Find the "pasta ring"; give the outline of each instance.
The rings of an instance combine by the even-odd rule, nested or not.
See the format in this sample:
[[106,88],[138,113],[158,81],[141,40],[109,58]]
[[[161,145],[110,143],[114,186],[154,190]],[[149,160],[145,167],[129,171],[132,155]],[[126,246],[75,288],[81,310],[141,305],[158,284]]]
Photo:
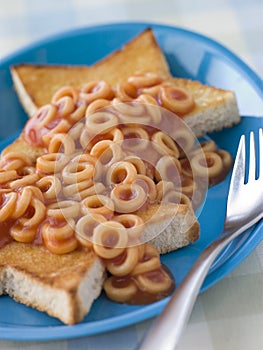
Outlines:
[[118,121],[117,116],[112,113],[108,112],[100,112],[98,111],[92,114],[86,115],[86,120],[85,125],[88,131],[89,132],[94,134],[105,133],[107,132],[118,125]]
[[216,151],[217,148],[215,142],[212,140],[207,140],[209,141],[205,141],[201,142],[201,147],[204,153],[205,152],[209,151],[211,152]]
[[87,108],[85,103],[81,103],[71,114],[67,116],[67,120],[69,120],[71,125],[81,124],[83,123],[78,123],[81,119],[85,117],[86,109]]
[[110,101],[106,99],[99,99],[95,100],[89,104],[86,110],[86,116],[94,113],[109,106],[110,106]]
[[179,147],[180,155],[181,156],[185,154],[190,154],[190,153],[193,149],[195,142],[195,137],[193,133],[185,127],[178,127],[180,128],[176,128],[176,130],[170,134],[170,135],[178,146]]
[[95,157],[87,153],[82,153],[77,155],[71,160],[72,162],[82,164],[80,163],[89,164],[95,165],[97,160]]
[[42,136],[42,142],[47,148],[51,140],[56,134],[61,133],[66,133],[70,130],[71,126],[70,122],[67,120],[63,118],[62,119],[58,119],[57,122],[53,128],[46,128],[45,131]]
[[172,181],[166,181],[162,180],[158,182],[156,186],[157,192],[157,200],[160,201],[171,191],[173,191],[175,187]]
[[137,138],[142,139],[149,140],[149,138],[148,134],[142,127],[134,126],[125,126],[122,128],[122,132],[124,136],[124,139],[130,139]]
[[73,251],[78,247],[78,243],[77,239],[73,236],[62,242],[58,242],[54,239],[50,239],[43,234],[43,238],[45,245],[48,250],[54,254],[63,255],[69,253]]
[[45,218],[46,212],[46,207],[39,199],[32,197],[32,199],[28,208],[29,209],[33,208],[33,213],[29,213],[31,214],[30,217],[22,216],[19,220],[23,226],[24,225],[26,227],[31,227],[39,225],[43,220]]
[[55,103],[61,99],[61,98],[66,96],[71,98],[72,100],[73,98],[74,103],[77,103],[78,99],[78,97],[79,93],[77,89],[71,86],[65,86],[56,91],[56,92],[53,96],[51,102],[55,104]]
[[80,203],[72,200],[62,200],[64,201],[60,201],[50,204],[47,208],[47,214],[48,216],[59,220],[64,219],[68,220],[70,218],[77,218],[80,214],[81,210]]
[[178,159],[170,156],[163,156],[163,157],[159,159],[155,167],[155,177],[158,182],[162,180],[167,181],[171,181],[174,185],[178,187],[181,183],[180,175],[181,171],[181,165]]
[[223,162],[223,165],[227,170],[230,169],[233,163],[233,160],[231,156],[227,151],[223,150],[217,150],[216,152],[221,158]]
[[96,254],[100,257],[104,259],[113,259],[123,253],[127,246],[128,242],[128,235],[126,230],[123,225],[117,222],[113,221],[105,221],[107,222],[100,223],[95,228],[93,232],[93,248]]
[[211,178],[216,176],[220,174],[223,168],[223,163],[222,159],[217,153],[213,152],[205,152],[204,155],[201,153],[196,154],[192,159],[191,161],[191,165],[193,170],[194,171],[192,172],[198,176]]
[[16,204],[17,197],[17,193],[13,192],[9,192],[11,193],[6,193],[2,194],[0,209],[0,222],[4,222],[6,220],[11,216],[14,211]]
[[16,219],[22,216],[26,211],[30,204],[32,197],[32,192],[30,188],[28,187],[24,187],[18,193],[18,199],[17,197],[15,208],[11,216],[14,219]]
[[82,213],[85,214],[89,214],[93,215],[94,214],[98,214],[102,215],[106,218],[108,219],[112,218],[114,211],[114,203],[108,196],[104,196],[104,195],[99,194],[97,195],[93,195],[86,198],[82,201]]
[[146,173],[146,167],[144,163],[140,157],[133,155],[132,155],[124,158],[124,161],[130,163],[136,168],[137,174],[140,174],[145,175]]
[[123,82],[125,83],[121,83],[117,84],[116,91],[116,96],[120,101],[125,102],[132,102],[137,96],[137,88],[132,84],[128,82]]
[[123,183],[119,184],[111,191],[110,196],[114,203],[115,209],[116,212],[121,213],[130,213],[135,212],[141,208],[145,203],[147,199],[147,194],[145,193],[143,188],[139,185],[135,183],[131,184],[121,184]]
[[54,221],[52,218],[48,217],[48,221],[43,224],[41,231],[42,229],[42,234],[46,241],[47,240],[61,242],[70,238],[74,235],[75,223],[73,219],[59,221]]
[[146,194],[149,199],[150,203],[151,203],[155,202],[157,195],[157,191],[155,183],[151,178],[145,175],[138,174],[133,183],[137,184],[143,188]]
[[123,303],[126,302],[131,301],[132,297],[136,295],[138,289],[136,283],[131,279],[130,278],[122,284],[117,282],[116,277],[115,279],[113,276],[106,279],[103,286],[106,294],[110,299],[114,301]]
[[123,183],[130,183],[134,181],[137,176],[137,172],[135,166],[132,164],[128,162],[124,161],[120,161],[111,165],[108,170],[106,176],[106,183],[109,185]]
[[158,84],[150,87],[146,87],[142,89],[141,88],[141,93],[144,95],[148,95],[152,96],[156,101],[158,99],[158,95],[161,87],[162,85],[160,84]]
[[123,154],[121,146],[119,144],[109,140],[103,140],[98,142],[91,148],[90,154],[97,158],[102,165],[108,165],[108,166],[122,159],[123,158]]
[[138,151],[139,152],[144,152],[144,151],[147,147],[149,143],[148,141],[149,139],[148,133],[141,127],[128,126],[124,126],[122,130],[124,137],[124,141],[122,145],[127,152],[134,154]]
[[191,157],[195,156],[196,154],[200,153],[204,154],[204,152],[215,152],[217,151],[217,147],[214,141],[212,140],[205,140],[207,141],[202,141],[199,146],[199,148],[197,144],[196,146],[197,146],[196,150],[195,147],[191,153],[190,152]]
[[66,185],[69,184],[79,183],[83,181],[88,179],[92,179],[94,174],[95,169],[93,164],[86,162],[77,162],[73,160],[67,164],[62,171],[62,175],[63,181]]
[[59,226],[54,225],[54,226],[47,222],[43,225],[41,229],[42,235],[45,245],[52,253],[57,254],[65,254],[75,250],[78,246],[78,242],[75,236],[74,231],[74,220],[70,220]]
[[148,293],[154,294],[161,293],[167,291],[171,288],[173,284],[171,279],[170,277],[164,270],[160,268],[158,269],[141,274],[137,275],[136,278],[140,288]]
[[154,73],[150,72],[146,72],[148,73],[141,74],[137,74],[132,76],[128,78],[128,82],[132,84],[138,89],[146,88],[147,87],[151,87],[158,84],[162,83],[163,79],[158,75]]
[[53,175],[48,175],[43,177],[36,182],[36,185],[40,190],[43,194],[43,197],[47,200],[53,199],[57,198],[57,197],[61,190],[61,183],[58,177]]
[[[38,110],[36,115],[34,115],[34,119],[37,119],[37,125],[38,129],[41,129],[45,127],[50,123],[53,121],[57,114],[57,108],[56,106],[51,104],[48,104],[43,106]],[[29,125],[30,123],[31,119],[30,121],[29,119]],[[32,121],[33,123],[33,118]]]
[[70,114],[75,110],[75,104],[73,98],[69,96],[61,96],[54,104],[57,106],[59,115],[65,117],[66,117]]
[[83,131],[80,141],[82,146],[85,150],[90,151],[95,144],[103,139],[103,140],[107,140],[112,141],[115,143],[123,141],[123,136],[122,131],[118,128],[117,127],[110,130],[106,133],[104,134],[92,135],[88,133],[86,129],[84,130]]
[[112,101],[114,109],[118,112],[119,122],[122,124],[133,124],[135,123],[144,125],[148,125],[150,118],[145,112],[145,108],[144,104],[143,104],[138,101],[128,102],[121,102],[118,98],[114,98],[113,103]]
[[75,123],[68,132],[68,134],[74,141],[78,140],[79,141],[82,131],[83,133],[84,127],[84,123],[82,122],[77,122],[79,123]]
[[195,182],[192,177],[184,176],[182,176],[181,179],[181,186],[180,188],[182,192],[183,193],[189,196],[192,196],[193,192],[194,192],[196,187]]
[[167,86],[161,86],[159,93],[159,98],[161,102],[161,105],[171,111],[180,115],[183,115],[189,112],[194,108],[195,104],[193,97],[193,96],[184,89],[180,88],[177,86],[165,85]]
[[63,153],[67,155],[70,155],[74,153],[75,151],[75,143],[71,136],[70,136],[67,134],[60,133],[58,134],[57,134],[52,138],[48,148],[48,152],[51,153]]
[[135,267],[138,261],[139,257],[138,247],[137,249],[136,245],[135,247],[128,247],[123,253],[119,262],[119,259],[112,261],[107,261],[106,263],[106,267],[109,272],[113,275],[118,277],[127,276]]
[[35,238],[37,233],[37,229],[36,228],[28,227],[24,227],[21,223],[19,219],[10,229],[10,234],[13,239],[18,242],[27,243],[28,243],[32,242]]
[[19,169],[17,169],[17,174],[20,176],[30,175],[36,173],[36,170],[34,166],[25,166]]
[[[103,194],[104,191],[105,193],[105,187],[102,183],[98,182],[97,182],[92,185],[88,187],[83,186],[85,187],[84,188],[77,191],[78,192],[70,196],[72,198],[76,200],[82,200],[86,198],[86,197],[90,197],[90,196]],[[68,187],[72,186],[74,185],[70,185]],[[66,191],[65,192],[66,194]]]
[[158,131],[152,135],[153,146],[160,154],[165,155],[169,155],[175,157],[175,158],[179,158],[180,153],[173,139],[165,133],[161,131]]
[[41,156],[37,158],[36,166],[37,172],[44,174],[52,174],[60,172],[70,160],[69,157],[61,153],[49,153]]
[[34,185],[30,185],[23,188],[25,188],[30,189],[32,193],[32,194],[35,198],[39,200],[43,203],[44,203],[44,197],[42,193],[39,188]]
[[91,189],[93,185],[93,181],[92,179],[88,179],[84,181],[77,183],[79,182],[72,183],[74,184],[65,185],[62,190],[65,197],[69,199],[72,199],[81,200],[81,199],[86,197],[86,192],[90,190],[88,189]]
[[153,96],[149,94],[143,93],[136,100],[144,104],[145,104],[146,109],[148,114],[150,118],[149,125],[153,127],[155,127],[161,122],[162,118],[162,114],[159,106],[156,100]]
[[84,86],[82,88],[79,95],[81,100],[83,100],[87,103],[89,104],[95,100],[100,99],[106,99],[110,100],[113,98],[114,94],[112,89],[110,85],[106,82],[102,80],[100,81],[92,81],[88,83]]
[[136,244],[136,245],[140,243],[139,240],[144,230],[144,223],[143,219],[139,216],[134,214],[120,214],[122,215],[117,215],[113,217],[113,220],[118,222],[122,224],[126,229],[129,237],[129,246]]
[[86,215],[81,217],[77,222],[75,230],[76,234],[76,237],[81,244],[83,246],[91,248],[93,247],[93,232],[95,227],[100,223],[102,223],[106,221],[105,217],[101,215],[97,214],[88,214]]
[[160,268],[161,265],[160,260],[160,255],[158,251],[155,247],[150,244],[144,244],[144,251],[142,259],[138,263],[134,269],[131,273],[132,276],[134,276],[150,271]]

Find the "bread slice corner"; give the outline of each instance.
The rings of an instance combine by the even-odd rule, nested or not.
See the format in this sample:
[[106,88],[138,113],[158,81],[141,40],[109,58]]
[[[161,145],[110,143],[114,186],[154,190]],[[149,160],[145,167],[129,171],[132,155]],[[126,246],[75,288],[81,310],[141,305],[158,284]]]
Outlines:
[[226,128],[232,127],[234,125],[239,123],[241,119],[235,94],[233,91],[218,88],[211,86],[205,85],[197,81],[179,78],[171,78],[171,83],[179,87],[184,89],[193,96],[195,103],[194,109],[184,116],[184,120],[198,138],[208,133]]
[[51,316],[59,318],[64,323],[70,325],[80,322],[89,311],[91,306],[96,298],[100,295],[105,275],[105,270],[102,262],[93,252],[84,250],[79,250],[61,256],[50,253],[44,247],[28,244],[13,242],[8,244],[0,249],[0,294],[8,294],[17,301],[47,313]]
[[193,243],[200,237],[200,226],[191,207],[185,204],[165,203],[153,205],[146,210],[139,213],[146,224],[144,232],[141,241],[149,243],[155,246],[161,254],[165,254]]

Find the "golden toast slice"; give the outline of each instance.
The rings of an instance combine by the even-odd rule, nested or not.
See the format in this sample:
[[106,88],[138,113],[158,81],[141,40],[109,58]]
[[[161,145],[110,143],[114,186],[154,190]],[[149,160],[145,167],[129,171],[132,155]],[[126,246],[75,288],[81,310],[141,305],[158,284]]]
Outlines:
[[195,103],[194,109],[187,114],[183,116],[185,122],[192,130],[197,137],[203,136],[208,133],[230,127],[240,122],[240,116],[235,95],[233,91],[220,89],[212,86],[204,85],[197,81],[193,81],[179,78],[171,78],[172,83],[179,87],[184,89],[193,96]]
[[12,242],[1,248],[0,249],[0,294],[8,294],[17,301],[30,306],[47,313],[51,316],[56,317],[66,324],[74,324],[81,321],[88,312],[94,300],[100,295],[104,279],[105,270],[101,260],[91,251],[77,250],[69,254],[61,255],[56,255],[51,253],[41,246],[37,246],[22,243]]
[[37,108],[50,102],[53,95],[58,89],[66,85],[70,85],[79,87],[93,80],[104,80],[111,85],[115,86],[120,82],[124,81],[137,72],[144,73],[151,70],[164,78],[170,77],[169,69],[163,54],[158,45],[151,30],[147,29],[135,38],[129,42],[120,50],[116,51],[97,63],[89,67],[85,66],[42,65],[26,64],[16,65],[10,68],[15,87],[21,102],[29,116],[33,115]]
[[[151,71],[159,75],[168,82],[185,89],[194,96],[195,108],[183,117],[198,135],[239,122],[239,116],[234,93],[202,85],[198,82],[171,77],[166,61],[154,37],[153,33],[150,29],[145,31],[126,45],[123,49],[114,53],[91,67],[22,65],[12,67],[11,72],[18,95],[26,111],[31,115],[42,105],[49,103],[54,92],[64,85],[73,85],[79,87],[92,80],[104,80],[114,86],[124,81],[137,72],[144,73]],[[58,318],[66,324],[73,324],[82,320],[101,291],[104,277],[105,269],[100,259],[92,252],[85,250],[79,250],[63,255],[54,255],[41,246],[13,242],[0,249],[0,294],[6,293],[23,303],[27,304]],[[145,233],[145,241],[156,232],[163,232],[150,241],[162,254],[177,249],[197,240],[199,236],[199,225],[190,206],[183,204],[167,204],[160,208],[159,216],[154,216],[154,220],[149,220]],[[22,136],[5,149],[3,154],[14,151],[24,152],[34,160],[45,151],[41,148],[33,147],[26,142]],[[146,222],[158,208],[151,207],[146,211],[140,214]]]
[[[92,251],[80,249],[63,255],[54,255],[42,246],[13,242],[0,248],[0,294],[8,294],[17,301],[35,308],[61,320],[63,323],[71,325],[80,322],[89,311],[94,301],[101,294],[105,275],[105,267],[100,258],[95,255]],[[199,224],[190,205],[166,203],[160,206],[156,205],[151,207],[146,211],[140,214],[144,221],[149,221],[146,227],[143,240],[153,245],[163,254],[177,249],[194,242],[199,238],[200,232]],[[22,136],[2,152],[3,156],[9,152],[24,152],[34,161],[45,150],[30,146]]]
[[195,103],[195,108],[183,116],[184,120],[192,129],[198,137],[210,132],[234,125],[240,121],[240,117],[236,99],[234,92],[204,85],[197,81],[172,77],[163,53],[158,44],[151,29],[147,29],[127,44],[120,50],[115,52],[92,66],[68,66],[38,65],[28,64],[16,65],[11,68],[11,72],[15,88],[17,92],[21,102],[29,116],[33,115],[37,108],[49,102],[54,92],[63,86],[68,85],[79,87],[93,80],[104,80],[113,86],[125,81],[132,75],[140,73],[154,72],[171,84],[184,89],[193,96]]

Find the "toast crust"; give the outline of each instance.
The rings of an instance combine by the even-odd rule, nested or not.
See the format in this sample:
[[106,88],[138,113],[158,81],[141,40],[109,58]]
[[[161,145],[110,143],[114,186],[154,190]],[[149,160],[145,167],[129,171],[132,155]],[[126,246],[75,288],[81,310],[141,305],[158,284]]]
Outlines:
[[[139,214],[146,224],[145,230],[142,239],[155,246],[161,254],[164,254],[178,249],[195,242],[200,236],[200,226],[193,211],[188,205],[168,203],[163,203],[160,205],[152,205],[147,210],[140,213]],[[159,232],[163,232],[160,235]]]
[[186,91],[192,95],[195,101],[195,106],[188,114],[184,116],[184,120],[193,131],[196,136],[199,137],[216,130],[220,130],[225,127],[230,127],[240,122],[240,118],[236,98],[234,92],[229,90],[225,90],[202,84],[198,81],[194,81],[186,79],[176,78],[171,78],[170,81],[175,85],[186,90]]
[[59,318],[63,322],[67,324],[74,324],[81,321],[88,312],[93,302],[100,294],[105,276],[105,272],[103,264],[99,258],[91,251],[77,250],[71,253],[60,256],[51,253],[42,246],[37,246],[22,243],[12,242],[0,249],[0,294],[8,294],[17,301],[45,312],[51,316]]
[[110,54],[105,58],[91,66],[51,65],[39,65],[27,64],[15,65],[11,68],[11,72],[18,95],[28,114],[31,116],[39,107],[49,103],[53,95],[57,90],[66,85],[81,87],[89,81],[98,80],[104,80],[114,87],[119,83],[125,81],[132,75],[138,72],[145,73],[150,69],[165,79],[170,76],[169,69],[164,56],[157,43],[151,29],[146,29],[120,49]]
[[240,122],[240,116],[235,95],[232,91],[217,88],[201,84],[200,82],[187,79],[175,78],[171,76],[168,65],[151,29],[147,29],[127,44],[120,50],[116,51],[92,66],[48,65],[44,65],[22,64],[11,67],[11,72],[15,88],[21,102],[30,117],[32,116],[39,107],[44,105],[50,101],[54,93],[60,88],[66,85],[70,85],[81,88],[85,83],[95,80],[104,80],[114,87],[119,83],[126,81],[130,76],[139,73],[155,72],[155,73],[171,84],[184,89],[193,96],[195,103],[195,108],[184,116],[184,120],[198,137],[215,130],[219,130],[225,127],[230,127]]

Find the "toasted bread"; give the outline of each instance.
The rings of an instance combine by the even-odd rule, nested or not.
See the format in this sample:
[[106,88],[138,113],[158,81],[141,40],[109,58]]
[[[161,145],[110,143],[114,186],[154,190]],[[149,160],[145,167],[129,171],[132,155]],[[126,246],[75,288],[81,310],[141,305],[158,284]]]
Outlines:
[[[195,217],[194,211],[189,205],[183,204],[162,203],[161,205],[152,205],[147,210],[139,212],[138,215],[142,217],[145,222],[147,223],[144,236],[142,241],[151,243],[158,249],[160,253],[164,254],[182,247],[194,242],[198,239],[200,234],[199,225]],[[40,147],[34,147],[25,141],[23,134],[21,136],[3,150],[2,155],[6,155],[9,152],[17,152],[15,151],[23,152],[30,156],[33,162],[35,162],[36,158],[41,155],[45,151]]]
[[11,72],[15,87],[21,102],[27,112],[30,116],[41,106],[50,102],[53,94],[60,88],[66,85],[70,85],[79,87],[92,80],[104,80],[114,87],[118,83],[126,80],[130,76],[137,72],[145,73],[150,69],[164,78],[170,77],[169,69],[163,54],[158,45],[151,30],[147,29],[128,43],[120,50],[116,51],[97,63],[89,67],[85,66],[42,65],[24,64],[11,67]]
[[200,82],[177,78],[171,78],[172,83],[179,87],[184,89],[193,96],[195,103],[194,109],[184,116],[184,120],[192,130],[197,137],[203,136],[207,133],[222,129],[226,127],[230,127],[240,122],[240,118],[236,98],[234,92],[227,90],[225,90],[210,86],[201,84]]
[[11,72],[15,88],[22,103],[29,116],[33,115],[37,108],[49,102],[54,92],[62,86],[69,85],[80,87],[89,81],[103,79],[113,86],[128,79],[128,77],[136,73],[155,72],[168,82],[184,89],[193,96],[195,103],[195,108],[190,112],[183,116],[184,120],[192,129],[198,137],[210,132],[234,125],[240,121],[240,117],[236,99],[234,92],[213,87],[201,84],[200,82],[187,79],[175,78],[171,76],[167,63],[163,54],[155,39],[151,29],[148,29],[124,46],[122,50],[117,51],[92,66],[63,66],[23,64],[11,67]]
[[[101,294],[105,272],[105,268],[102,262],[93,252],[85,250],[78,250],[61,256],[50,253],[44,247],[28,244],[12,242],[0,249],[0,294],[8,294],[17,301],[35,308],[61,320],[63,323],[71,325],[80,322],[89,311],[93,301]],[[191,206],[180,204],[163,204],[150,207],[147,211],[139,213],[147,223],[143,241],[151,243],[162,253],[170,252],[194,242],[199,238],[200,229]],[[42,153],[43,149],[30,146],[22,136],[4,150],[3,154],[14,151],[26,152],[33,161]]]
[[199,224],[195,217],[193,212],[188,205],[167,203],[163,203],[160,205],[152,205],[147,211],[143,211],[139,214],[146,223],[146,225],[142,239],[147,242],[155,246],[162,255],[195,242],[199,238],[200,232]]
[[[15,300],[24,304],[35,308],[61,320],[63,323],[71,325],[80,322],[89,311],[95,299],[100,295],[103,285],[105,274],[105,267],[101,260],[93,252],[85,250],[80,250],[60,256],[51,253],[42,246],[12,242],[1,248],[0,249],[0,295],[7,294],[14,298]],[[2,154],[6,154],[10,152],[24,152],[35,162],[36,158],[45,152],[41,147],[32,147],[21,136],[5,149]]]
[[88,312],[94,300],[100,295],[104,278],[105,271],[102,262],[93,252],[80,250],[60,256],[51,253],[41,246],[35,246],[28,244],[12,242],[0,249],[0,294],[8,294],[17,301],[35,308],[41,311],[45,311],[50,315],[58,318],[66,324],[73,324],[81,321]]
[[[114,86],[135,73],[153,71],[169,82],[183,87],[193,95],[195,100],[195,109],[183,117],[198,135],[219,128],[231,125],[239,120],[235,97],[232,92],[205,86],[197,82],[171,77],[166,61],[155,39],[151,30],[147,30],[125,45],[123,49],[114,53],[91,67],[22,65],[13,66],[11,70],[15,86],[20,99],[27,112],[31,115],[41,106],[49,102],[54,92],[59,88],[65,85],[72,85],[80,87],[89,81],[102,79]],[[12,242],[0,249],[0,294],[6,293],[23,303],[27,304],[58,318],[66,324],[73,324],[81,321],[88,312],[94,300],[101,292],[105,269],[100,259],[91,252],[86,250],[79,250],[60,256],[55,255],[47,251],[44,247]],[[190,206],[181,204],[154,205],[140,214],[147,223],[143,239],[156,246],[161,253],[167,253],[197,240],[199,236],[199,225]],[[45,151],[40,147],[33,147],[28,144],[21,135],[14,143],[6,148],[3,153],[19,150],[30,156],[33,161]]]

